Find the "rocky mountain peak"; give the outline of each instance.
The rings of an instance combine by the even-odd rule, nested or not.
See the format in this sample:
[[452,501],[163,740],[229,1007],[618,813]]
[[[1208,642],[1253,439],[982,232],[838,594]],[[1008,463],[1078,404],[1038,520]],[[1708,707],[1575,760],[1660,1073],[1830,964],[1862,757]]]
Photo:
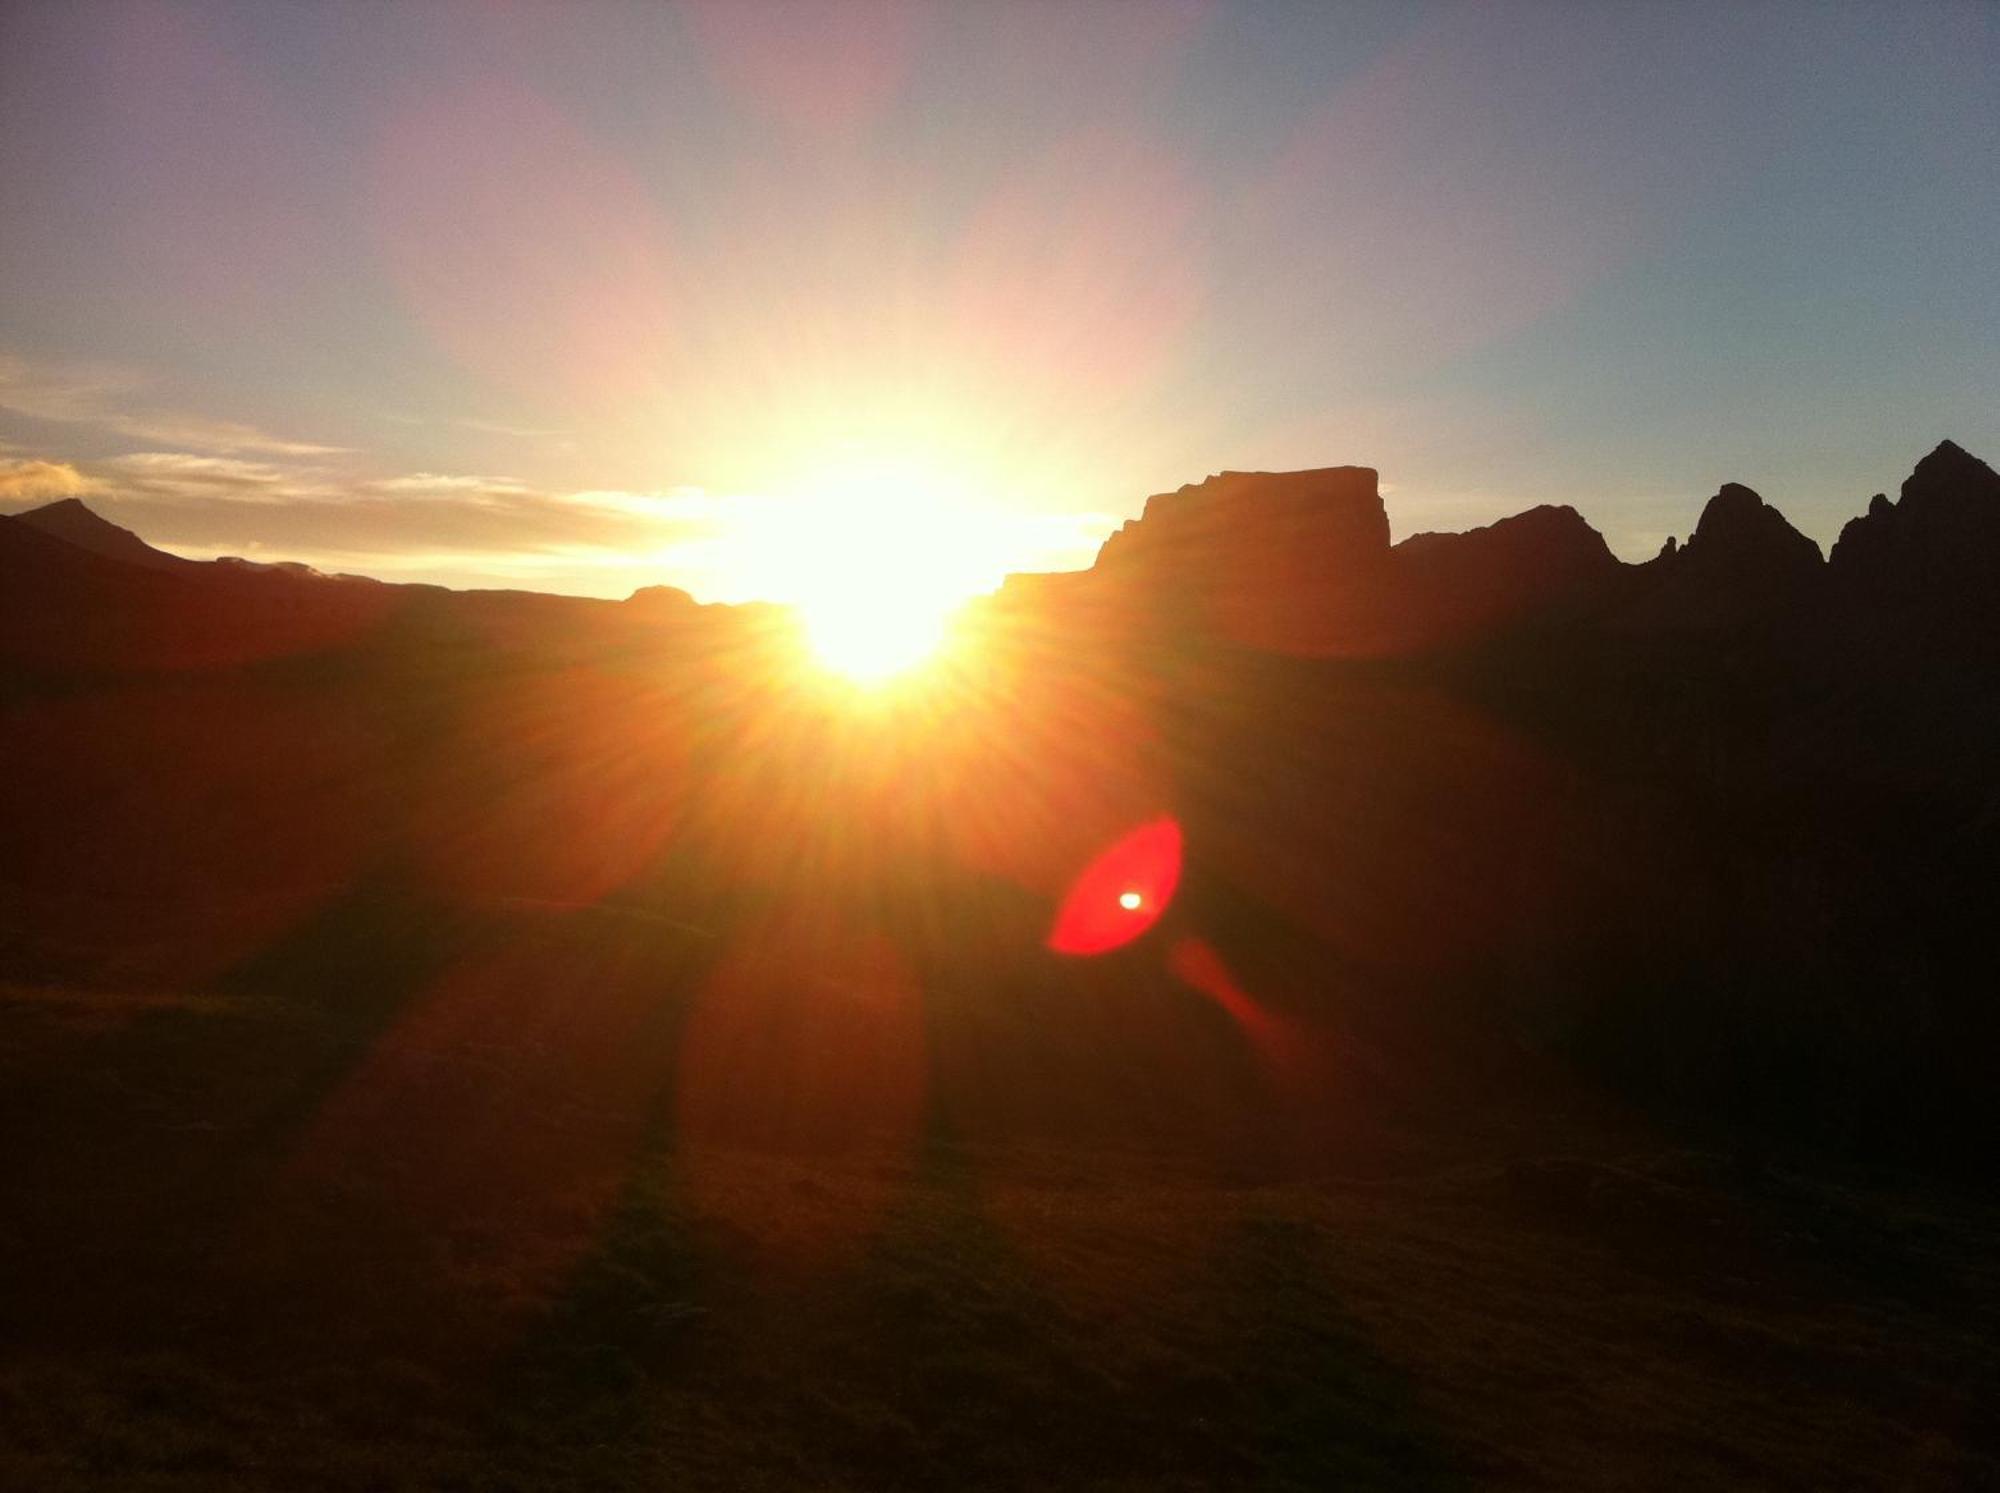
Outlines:
[[1902,485],[1897,502],[1876,494],[1865,514],[1846,523],[1831,555],[1832,571],[1841,587],[1857,596],[1907,612],[1963,621],[1966,616],[1992,617],[2000,608],[2000,476],[1990,466],[1947,439],[1925,456]]
[[1725,483],[1705,506],[1694,531],[1683,550],[1687,563],[1704,567],[1719,566],[1788,575],[1817,571],[1823,559],[1816,543],[1793,527],[1777,509],[1765,503],[1757,492],[1739,483]]
[[1921,511],[1941,508],[1969,512],[2000,509],[2000,475],[1985,463],[1947,439],[1922,458],[1901,488],[1901,507]]
[[151,547],[131,531],[109,522],[77,498],[67,498],[13,515],[14,521],[80,549],[109,558],[152,569],[179,570],[191,563]]

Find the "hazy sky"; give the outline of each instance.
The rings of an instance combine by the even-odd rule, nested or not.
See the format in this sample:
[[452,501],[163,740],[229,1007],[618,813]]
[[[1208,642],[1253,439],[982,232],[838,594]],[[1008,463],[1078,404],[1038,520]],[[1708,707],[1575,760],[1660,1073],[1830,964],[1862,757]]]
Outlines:
[[185,553],[243,552],[389,576],[620,594],[658,580],[726,598],[785,588],[757,548],[802,510],[848,505],[894,555],[900,512],[856,497],[872,484],[977,510],[1007,564],[1075,564],[1148,494],[1227,467],[1379,466],[1395,531],[1475,525],[1542,501],[1573,503],[1628,557],[1649,553],[1725,479],[1753,485],[1822,543],[1943,436],[2000,461],[2000,7],[1988,4],[1226,4],[368,3],[177,5],[0,2],[0,506],[81,492],[110,517]]

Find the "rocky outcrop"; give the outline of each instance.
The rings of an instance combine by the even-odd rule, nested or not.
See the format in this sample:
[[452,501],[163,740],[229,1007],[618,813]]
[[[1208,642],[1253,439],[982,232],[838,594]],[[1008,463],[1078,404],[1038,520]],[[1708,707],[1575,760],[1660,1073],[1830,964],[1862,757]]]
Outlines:
[[1107,541],[1090,576],[1098,594],[1144,597],[1162,624],[1276,652],[1310,656],[1386,657],[1450,645],[1572,605],[1601,588],[1622,569],[1598,533],[1571,508],[1546,505],[1470,532],[1418,534],[1393,547],[1373,468],[1337,467],[1290,473],[1227,472],[1147,501],[1145,511]]
[[1681,545],[1670,539],[1654,559],[1634,568],[1627,600],[1616,610],[1615,621],[1622,628],[1640,631],[1731,632],[1785,621],[1803,612],[1824,581],[1826,568],[1818,546],[1747,486],[1727,482],[1705,505],[1692,535]]
[[1460,533],[1421,533],[1395,546],[1395,601],[1402,651],[1461,641],[1491,629],[1558,612],[1597,596],[1623,569],[1602,538],[1572,507],[1543,505],[1484,527]]
[[1947,440],[1920,461],[1895,502],[1877,493],[1864,514],[1846,523],[1832,551],[1829,570],[1841,597],[1855,607],[1877,609],[1889,620],[1927,620],[1940,624],[1981,625],[2000,615],[2000,473]]
[[678,619],[692,611],[697,605],[690,593],[679,588],[663,585],[638,588],[621,604],[626,611],[645,618]]
[[1130,604],[1158,625],[1279,652],[1342,655],[1380,651],[1391,567],[1389,526],[1373,469],[1349,466],[1285,473],[1229,471],[1147,500],[1144,513],[1107,539],[1091,572],[1094,591]]
[[1274,554],[1283,553],[1299,564],[1325,569],[1333,579],[1345,567],[1379,564],[1389,548],[1389,524],[1378,490],[1378,473],[1370,467],[1343,466],[1284,473],[1227,471],[1148,499],[1140,519],[1126,523],[1101,548],[1096,565],[1106,573],[1141,564],[1191,579],[1204,572],[1270,565]]
[[1824,562],[1817,545],[1793,526],[1751,488],[1728,482],[1708,501],[1680,557],[1683,567],[1721,581],[1740,581],[1747,584],[1786,587],[1809,581],[1819,573]]

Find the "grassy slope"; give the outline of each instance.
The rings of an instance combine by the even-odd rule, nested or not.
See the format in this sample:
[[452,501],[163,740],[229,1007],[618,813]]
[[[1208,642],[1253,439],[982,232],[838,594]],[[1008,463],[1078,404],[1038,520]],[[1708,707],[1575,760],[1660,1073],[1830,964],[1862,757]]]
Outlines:
[[[817,1159],[677,1145],[659,1087],[523,1082],[551,1045],[467,1037],[429,1046],[372,1111],[351,1080],[384,1040],[358,1009],[252,992],[187,997],[11,986],[0,997],[0,1482],[23,1488],[464,1487],[1964,1487],[2000,1480],[1992,1429],[2000,1210],[1958,1193],[1771,1162],[1750,1169],[1624,1126],[1472,1106],[1462,1125],[1407,1131],[1376,1115],[1339,1159],[1256,1165],[1226,1148],[939,1133]],[[670,1021],[628,1031],[620,1071],[670,1067]]]

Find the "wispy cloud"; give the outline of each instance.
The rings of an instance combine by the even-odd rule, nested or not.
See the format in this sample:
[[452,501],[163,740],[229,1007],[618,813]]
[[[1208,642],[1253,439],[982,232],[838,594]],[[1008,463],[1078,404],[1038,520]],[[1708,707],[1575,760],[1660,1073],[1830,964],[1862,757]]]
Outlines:
[[147,443],[225,453],[247,452],[273,456],[306,457],[338,454],[343,448],[280,438],[250,424],[154,407],[144,401],[145,378],[130,370],[103,366],[57,367],[34,364],[17,356],[0,354],[0,408],[37,420],[85,425]]
[[679,487],[660,493],[638,493],[615,490],[585,490],[565,495],[564,501],[573,506],[598,509],[661,521],[714,523],[725,521],[747,502],[758,501],[712,493],[693,487]]
[[479,418],[465,417],[453,422],[461,428],[479,433],[506,436],[521,439],[553,439],[567,436],[573,433],[567,429],[524,426]]
[[309,496],[325,496],[330,490],[309,474],[269,463],[228,456],[198,455],[180,452],[137,452],[89,464],[107,495],[130,502],[183,502],[192,500],[235,503],[285,503]]
[[524,500],[532,500],[538,496],[533,488],[513,478],[420,472],[361,483],[358,490],[364,494],[415,499],[441,499],[497,507]]

